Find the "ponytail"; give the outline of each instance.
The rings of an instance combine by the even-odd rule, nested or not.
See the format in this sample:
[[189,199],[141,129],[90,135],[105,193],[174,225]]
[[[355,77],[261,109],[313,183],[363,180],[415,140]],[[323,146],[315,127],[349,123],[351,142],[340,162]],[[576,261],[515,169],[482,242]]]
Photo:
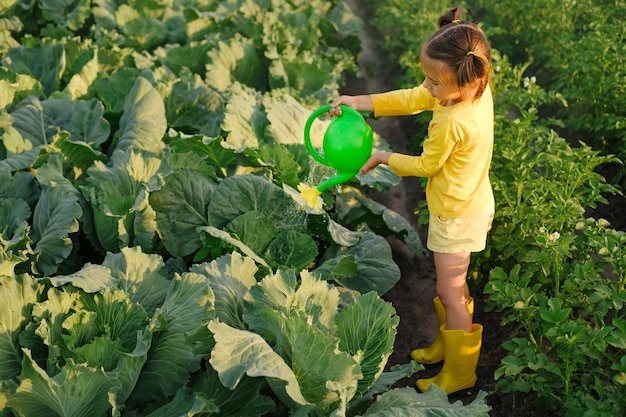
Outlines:
[[420,55],[424,54],[428,58],[442,62],[449,71],[443,78],[451,78],[455,80],[463,96],[469,88],[477,87],[477,91],[473,99],[477,99],[481,96],[488,84],[491,67],[490,44],[483,32],[478,26],[470,22],[461,21],[461,8],[456,7],[449,10],[439,18],[438,22],[440,29],[431,36],[422,47]]

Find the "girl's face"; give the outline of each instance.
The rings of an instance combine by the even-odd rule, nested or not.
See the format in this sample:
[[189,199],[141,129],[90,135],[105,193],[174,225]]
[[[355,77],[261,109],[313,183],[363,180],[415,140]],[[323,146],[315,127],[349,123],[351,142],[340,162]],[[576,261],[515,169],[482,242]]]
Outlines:
[[423,85],[432,96],[437,98],[441,102],[445,102],[445,105],[449,106],[461,101],[461,92],[452,74],[447,70],[447,66],[443,62],[431,59],[422,54],[422,68],[426,77],[423,83]]

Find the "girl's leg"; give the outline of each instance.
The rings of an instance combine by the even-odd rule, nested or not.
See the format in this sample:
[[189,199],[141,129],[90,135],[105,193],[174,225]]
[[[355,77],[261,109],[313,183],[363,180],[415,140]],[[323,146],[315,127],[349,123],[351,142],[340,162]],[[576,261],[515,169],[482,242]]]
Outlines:
[[434,252],[434,257],[437,279],[437,293],[446,311],[446,328],[449,330],[463,330],[470,333],[472,329],[472,320],[467,307],[469,300],[469,290],[466,281],[467,274],[469,266],[471,253],[440,253]]

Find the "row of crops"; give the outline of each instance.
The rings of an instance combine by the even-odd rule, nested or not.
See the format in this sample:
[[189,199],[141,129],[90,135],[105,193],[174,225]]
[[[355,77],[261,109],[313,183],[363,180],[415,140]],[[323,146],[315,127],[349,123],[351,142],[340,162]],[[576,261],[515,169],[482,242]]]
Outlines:
[[[424,249],[411,223],[365,196],[361,186],[384,191],[400,179],[383,167],[353,183],[323,192],[324,210],[315,211],[303,206],[295,189],[302,181],[314,185],[334,172],[311,159],[302,141],[303,127],[312,110],[336,96],[347,71],[355,71],[362,22],[340,1],[227,0],[179,1],[157,0],[6,1],[0,2],[0,362],[0,416],[48,417],[143,416],[357,416],[422,415],[443,410],[449,415],[487,416],[486,392],[470,404],[450,403],[444,392],[435,388],[421,395],[411,388],[391,389],[394,383],[420,369],[414,362],[384,370],[393,349],[398,318],[393,307],[379,297],[395,285],[400,275],[385,237],[393,235],[418,254]],[[319,120],[313,133],[318,146],[326,121]],[[383,138],[376,137],[376,148],[388,147]]]
[[[626,95],[626,47],[623,28],[626,6],[623,1],[598,1],[508,0],[496,2],[467,0],[463,5],[480,21],[494,48],[494,90],[496,105],[496,140],[491,174],[496,200],[496,216],[486,251],[473,258],[475,288],[487,295],[487,309],[500,312],[503,326],[510,330],[510,339],[503,344],[507,352],[495,374],[497,391],[532,394],[538,415],[587,416],[622,416],[626,410],[626,311],[626,233],[613,229],[607,220],[588,216],[589,210],[607,202],[606,197],[623,191],[626,150],[626,129],[623,106]],[[399,86],[411,85],[422,78],[416,57],[423,40],[434,30],[438,16],[451,4],[446,1],[388,1],[373,5],[374,22],[385,36],[383,45],[393,61],[399,62],[404,74],[398,81]],[[600,173],[618,171],[607,180]]]

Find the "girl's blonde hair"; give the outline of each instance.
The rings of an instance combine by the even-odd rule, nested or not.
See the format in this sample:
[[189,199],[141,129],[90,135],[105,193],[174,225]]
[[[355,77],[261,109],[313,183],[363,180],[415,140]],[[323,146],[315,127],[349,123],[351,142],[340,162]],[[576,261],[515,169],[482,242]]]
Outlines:
[[[430,65],[432,71],[443,81],[448,80],[455,81],[461,91],[461,96],[465,99],[479,99],[488,85],[491,68],[490,43],[481,29],[475,23],[460,21],[461,11],[460,7],[455,7],[439,18],[439,28],[423,45],[420,52],[420,59],[423,65]],[[468,90],[477,88],[475,95],[469,98]]]

